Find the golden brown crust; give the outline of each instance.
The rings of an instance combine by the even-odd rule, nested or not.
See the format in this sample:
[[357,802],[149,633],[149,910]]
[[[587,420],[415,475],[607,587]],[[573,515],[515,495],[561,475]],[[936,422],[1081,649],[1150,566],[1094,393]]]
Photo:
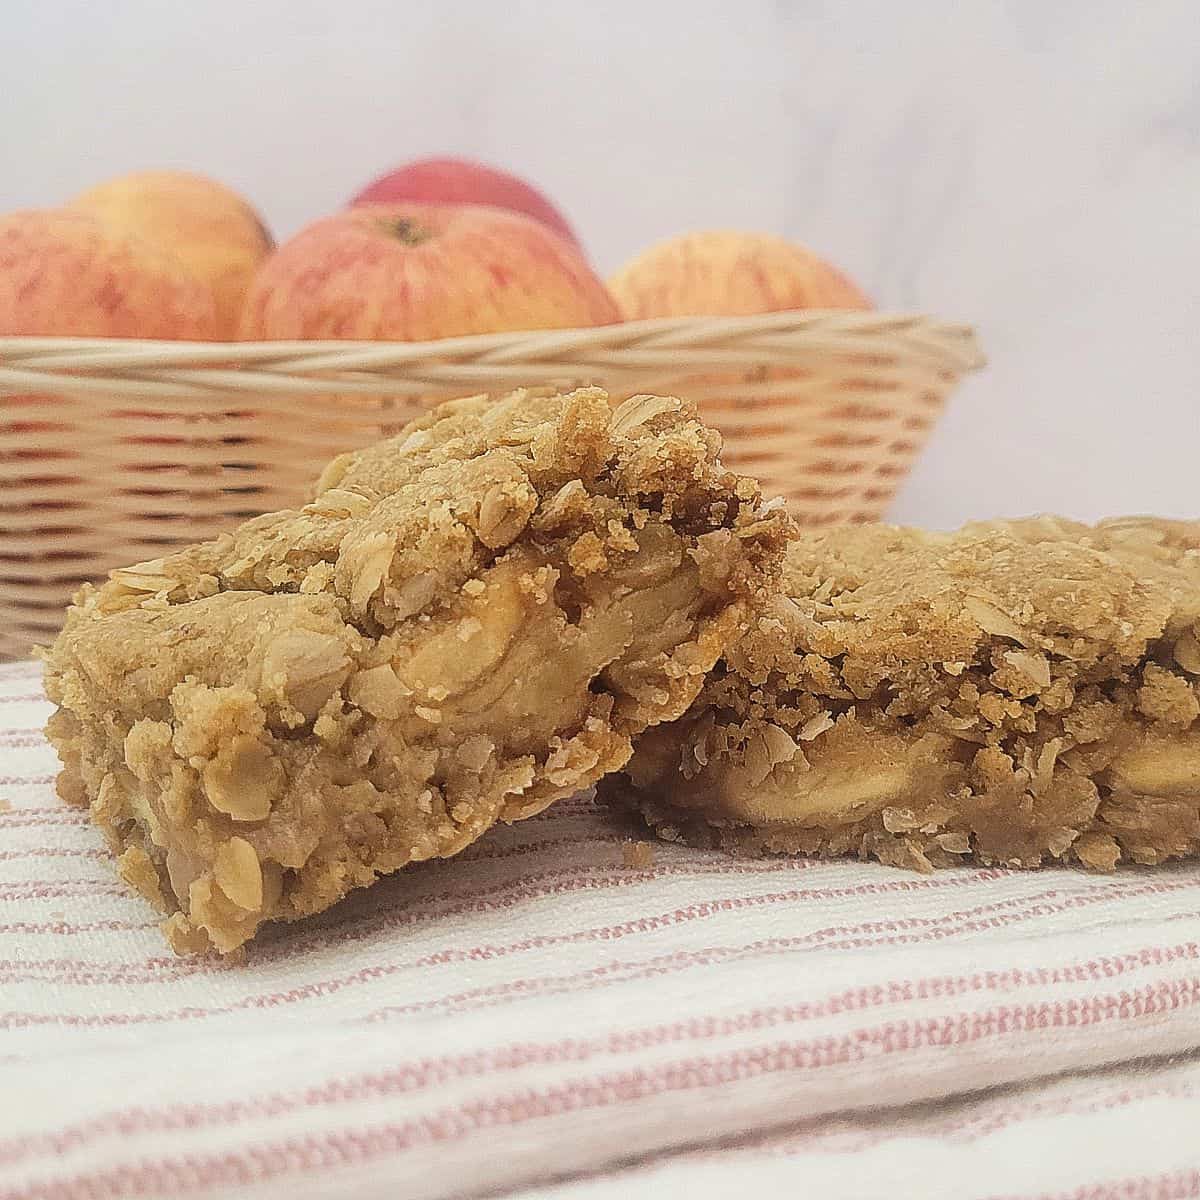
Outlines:
[[264,515],[213,541],[114,573],[101,588],[84,587],[47,659],[47,691],[59,707],[47,730],[64,762],[59,791],[88,803],[130,882],[171,915],[166,931],[176,947],[234,950],[266,920],[302,917],[410,861],[454,854],[495,823],[529,815],[624,763],[636,732],[682,713],[779,568],[787,526],[781,512],[763,510],[756,486],[719,466],[719,440],[679,401],[640,396],[612,411],[603,392],[587,389],[572,393],[522,392],[492,403],[479,397],[442,406],[392,440],[331,462],[305,508]]
[[646,732],[625,772],[602,785],[602,793],[638,808],[664,837],[742,850],[857,855],[924,870],[968,859],[1023,867],[1064,860],[1107,869],[1122,860],[1154,863],[1200,850],[1200,523],[1143,518],[1112,519],[1094,527],[1050,517],[976,524],[949,535],[874,525],[801,535],[788,549],[781,592],[713,674],[685,718]]

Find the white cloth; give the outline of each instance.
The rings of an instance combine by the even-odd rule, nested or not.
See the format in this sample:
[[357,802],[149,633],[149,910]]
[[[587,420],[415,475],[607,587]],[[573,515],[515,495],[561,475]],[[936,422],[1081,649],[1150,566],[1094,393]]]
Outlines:
[[491,835],[454,860],[417,865],[309,921],[264,932],[243,963],[175,958],[159,937],[154,914],[117,880],[98,832],[53,794],[56,759],[39,732],[48,711],[33,663],[0,666],[0,882],[0,1196],[70,1200],[120,1196],[593,1197],[770,1195],[940,1197],[1176,1198],[1200,1194],[1200,869],[1192,864],[1112,875],[960,869],[922,877],[870,864],[746,861],[659,844],[649,869],[624,866],[625,827],[583,797]]

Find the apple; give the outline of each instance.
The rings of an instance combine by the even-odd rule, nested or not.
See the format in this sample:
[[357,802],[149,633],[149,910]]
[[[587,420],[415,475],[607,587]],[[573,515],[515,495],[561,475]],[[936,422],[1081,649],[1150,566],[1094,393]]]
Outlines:
[[804,246],[773,235],[727,231],[688,233],[659,243],[632,259],[608,283],[625,319],[694,315],[730,316],[809,308],[868,309],[873,306],[867,296],[837,268]]
[[570,243],[533,219],[495,207],[402,204],[364,204],[316,221],[287,242],[267,261],[252,283],[239,330],[242,339],[353,339],[419,341],[469,334],[607,324],[619,320],[618,309],[604,285]]
[[[839,270],[807,248],[773,235],[725,231],[688,233],[659,243],[631,260],[610,281],[610,288],[626,320],[676,316],[738,316],[807,308],[870,309],[870,300]],[[770,399],[760,399],[756,405],[768,408],[788,402],[783,389],[789,380],[805,378],[805,370],[775,365],[765,370],[699,373],[673,383],[676,391],[696,401],[704,418],[717,429],[743,435],[726,443],[725,460],[730,466],[752,472],[762,469],[761,456],[751,449],[745,438],[746,399],[768,382],[776,388]]]
[[115,229],[139,236],[174,254],[191,273],[208,285],[213,292],[220,339],[234,336],[249,280],[273,247],[273,239],[258,214],[241,196],[223,184],[199,174],[175,170],[147,170],[127,174],[95,186],[76,197],[69,207],[93,213]]
[[432,157],[414,161],[379,177],[356,195],[350,204],[405,201],[423,203],[476,204],[502,208],[521,213],[540,221],[578,246],[578,239],[565,217],[540,191],[511,173],[466,159],[449,157]]
[[0,217],[0,334],[10,335],[188,339],[213,340],[218,329],[211,289],[192,275],[178,259],[151,242],[120,231],[93,214],[67,209],[18,211]]
[[[0,217],[0,335],[211,340],[217,336],[217,317],[210,287],[190,274],[178,259],[151,242],[120,231],[91,213],[68,209],[18,211]],[[52,395],[0,395],[0,431],[27,438],[27,445],[14,456],[26,465],[13,466],[14,477],[38,482],[50,492],[55,487],[69,489],[62,497],[38,502],[37,509],[55,510],[80,507],[69,495],[85,469],[78,466],[91,448],[86,438],[73,444],[62,437],[70,431],[56,423],[61,401]],[[120,439],[134,445],[180,442],[178,437],[132,436]],[[154,417],[154,413],[116,411],[111,416]],[[154,469],[133,464],[135,470]]]

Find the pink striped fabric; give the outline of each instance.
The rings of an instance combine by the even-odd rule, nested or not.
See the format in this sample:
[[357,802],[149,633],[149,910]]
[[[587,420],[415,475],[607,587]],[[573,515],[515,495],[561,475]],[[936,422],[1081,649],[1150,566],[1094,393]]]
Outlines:
[[54,798],[55,759],[38,732],[48,712],[34,664],[0,668],[0,1198],[215,1197],[591,1197],[775,1195],[1168,1200],[1200,1193],[1200,870],[1191,865],[1105,876],[964,869],[923,878],[869,865],[776,860],[754,863],[660,845],[649,868],[623,866],[624,830],[583,796],[486,839],[452,862],[421,864],[304,924],[266,932],[243,964],[176,958],[165,949],[149,910],[116,881],[106,849],[83,815]]

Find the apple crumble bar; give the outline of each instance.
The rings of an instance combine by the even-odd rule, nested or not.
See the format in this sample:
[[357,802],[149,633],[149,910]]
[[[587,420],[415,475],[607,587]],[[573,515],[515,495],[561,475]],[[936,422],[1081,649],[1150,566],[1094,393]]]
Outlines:
[[849,527],[803,535],[788,548],[781,592],[713,672],[687,715],[643,734],[626,769],[601,785],[603,795],[637,809],[661,837],[740,851],[869,857],[920,871],[969,860],[1023,868],[1060,860],[1106,871],[1122,861],[1151,864],[1200,851],[1200,523],[1139,518],[1112,519],[1091,527],[1055,517],[971,525],[952,535],[883,526]]
[[215,540],[113,573],[103,586],[83,588],[46,660],[46,690],[58,707],[47,730],[63,761],[59,793],[89,809],[117,853],[121,875],[169,915],[163,929],[176,950],[233,950],[268,920],[301,918],[411,861],[455,854],[496,822],[524,818],[625,763],[642,728],[684,713],[710,669],[778,574],[788,523],[780,509],[761,505],[757,485],[720,467],[718,438],[680,400],[640,395],[612,409],[603,391],[586,389],[566,395],[540,391],[448,402],[391,440],[332,461],[306,507],[259,516]]

